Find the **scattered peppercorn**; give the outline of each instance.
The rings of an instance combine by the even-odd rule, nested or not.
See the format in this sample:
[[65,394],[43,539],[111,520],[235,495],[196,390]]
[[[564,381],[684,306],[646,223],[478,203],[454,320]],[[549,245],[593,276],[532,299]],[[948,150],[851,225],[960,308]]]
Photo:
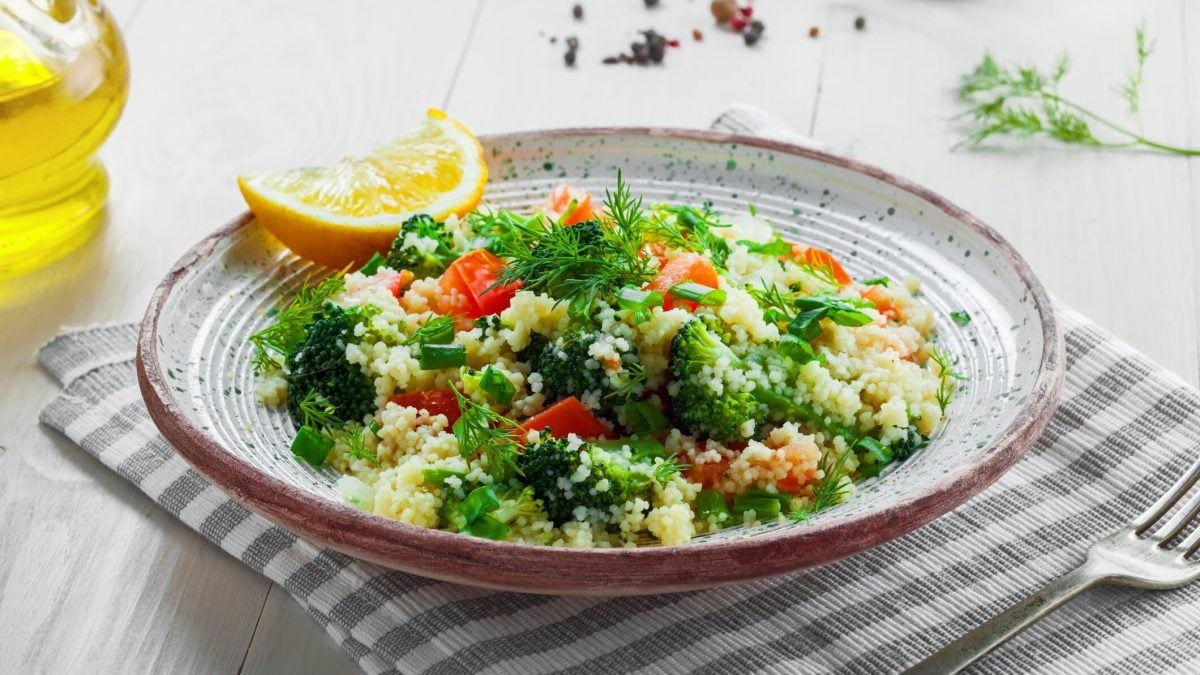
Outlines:
[[760,20],[757,19],[750,22],[743,32],[744,43],[748,46],[753,46],[759,41],[765,28],[765,24]]
[[739,10],[736,0],[712,0],[710,9],[716,21],[721,24],[728,23]]
[[749,23],[749,16],[740,10],[736,13],[735,13],[729,21],[730,28],[736,32],[742,32]]
[[703,40],[703,33],[698,29],[693,29],[692,34],[693,39],[698,42]]
[[820,29],[816,26],[812,26],[809,30],[809,36],[814,39],[819,37],[820,33]]
[[603,64],[610,65],[619,63],[622,60],[618,57],[610,56],[604,58],[602,62]]
[[567,66],[573,67],[575,65],[577,52],[575,50],[571,49],[564,53],[564,60]]
[[579,46],[579,42],[577,36],[571,36],[566,39],[566,44],[569,50],[577,50]]
[[651,63],[659,64],[663,61],[667,47],[676,47],[680,46],[679,40],[669,40],[663,35],[652,29],[641,31],[642,40],[631,43],[630,48],[631,54],[624,53],[604,58],[602,63],[613,64],[620,62],[641,65],[647,65]]
[[644,3],[647,8],[651,8],[655,7],[659,4],[659,0],[644,0]]
[[865,17],[859,16],[854,20],[854,25],[855,29],[860,31],[864,30],[866,23]]
[[581,4],[576,3],[572,8],[572,13],[573,17],[577,20],[581,20],[583,17],[583,8]]

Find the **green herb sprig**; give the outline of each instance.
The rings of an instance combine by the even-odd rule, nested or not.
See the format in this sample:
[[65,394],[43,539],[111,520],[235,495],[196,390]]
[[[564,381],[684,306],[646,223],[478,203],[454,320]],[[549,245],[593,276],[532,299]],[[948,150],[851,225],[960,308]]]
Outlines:
[[[1187,156],[1200,155],[1200,148],[1181,147],[1150,139],[1142,131],[1140,98],[1147,58],[1153,53],[1153,44],[1147,40],[1144,25],[1136,29],[1136,66],[1125,82],[1116,89],[1125,100],[1137,126],[1135,131],[1059,94],[1059,86],[1069,69],[1069,60],[1064,54],[1050,72],[1027,66],[1001,65],[988,52],[977,67],[961,79],[958,91],[959,99],[969,107],[959,117],[969,118],[972,125],[960,146],[977,146],[994,137],[1010,136],[1027,137],[1045,136],[1066,144],[1097,148],[1124,149],[1139,147],[1168,154]],[[1093,124],[1106,130],[1112,140],[1096,136]]]
[[849,449],[834,458],[832,451],[827,449],[823,452],[817,467],[824,473],[813,487],[813,494],[810,503],[791,512],[790,517],[795,523],[808,522],[812,516],[819,512],[843,502],[847,498],[851,485],[842,479],[849,475],[845,466],[847,459],[852,453]]
[[286,358],[304,338],[304,329],[321,310],[329,298],[344,288],[345,282],[343,274],[338,273],[312,286],[307,281],[291,302],[282,302],[274,312],[274,323],[252,334],[248,339],[256,351],[252,362],[256,372],[263,373],[277,371]]
[[568,303],[570,316],[579,323],[589,323],[594,320],[593,308],[598,300],[615,302],[617,292],[626,286],[642,287],[656,274],[652,261],[641,255],[642,227],[645,218],[640,197],[635,198],[618,172],[616,189],[606,192],[605,206],[606,218],[603,224],[587,223],[568,226],[539,219],[513,224],[510,234],[497,242],[498,254],[507,260],[506,266],[500,273],[497,285],[521,282],[526,290],[545,292],[560,302]]
[[939,384],[935,397],[943,414],[948,407],[955,391],[957,382],[965,381],[967,377],[954,369],[954,365],[949,353],[937,346],[933,346],[930,350],[929,359],[939,366]]
[[517,459],[521,452],[518,436],[519,425],[513,420],[484,406],[477,404],[463,396],[456,387],[450,385],[460,410],[460,416],[453,426],[453,432],[458,443],[460,454],[465,458],[476,456],[486,457],[490,474],[498,480],[506,480],[517,473]]

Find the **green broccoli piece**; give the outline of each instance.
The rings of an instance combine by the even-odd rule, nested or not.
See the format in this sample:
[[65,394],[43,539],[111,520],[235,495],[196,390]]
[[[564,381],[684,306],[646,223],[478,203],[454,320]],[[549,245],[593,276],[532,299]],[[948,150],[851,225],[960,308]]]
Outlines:
[[773,356],[762,347],[743,358],[715,335],[705,320],[693,319],[683,326],[671,343],[669,368],[679,386],[672,403],[672,414],[677,425],[692,435],[728,442],[748,438],[741,431],[746,420],[754,420],[756,433],[765,421],[803,421],[830,436],[841,436],[856,452],[874,455],[880,468],[893,460],[903,459],[921,447],[926,440],[913,428],[905,439],[889,447],[851,427],[835,421],[761,381],[749,392],[729,392],[726,381],[715,381],[716,373],[748,370],[754,361],[762,362],[764,371],[781,367],[788,368],[789,359],[782,364],[772,361]]
[[396,270],[409,270],[418,279],[440,275],[458,256],[452,249],[451,238],[444,225],[436,221],[429,215],[422,214],[411,217],[404,222],[387,256],[387,266]]
[[304,337],[286,359],[288,387],[288,410],[298,424],[304,424],[310,417],[301,405],[319,398],[330,417],[339,422],[360,422],[375,410],[375,388],[371,379],[356,365],[346,360],[346,345],[354,339],[353,328],[371,310],[358,308],[346,310],[330,302],[304,327]]
[[551,401],[571,396],[599,395],[618,404],[627,402],[641,393],[645,375],[632,345],[625,341],[624,348],[616,341],[612,342],[622,364],[619,369],[609,370],[590,354],[591,347],[606,334],[600,331],[592,331],[581,328],[562,336],[549,340],[535,333],[529,346],[517,356],[530,365],[532,371],[541,374],[545,396]]
[[[560,525],[576,518],[576,510],[581,507],[610,516],[613,505],[619,507],[648,490],[653,479],[653,469],[647,464],[629,462],[590,443],[580,441],[576,438],[551,438],[528,446],[518,461],[518,467],[551,520]],[[585,456],[588,464],[586,471],[580,469]]]
[[720,361],[727,363],[729,368],[744,369],[744,361],[713,333],[706,320],[696,319],[684,324],[671,342],[669,368],[680,387],[673,397],[671,410],[674,421],[681,429],[694,436],[725,442],[743,441],[749,438],[744,432],[746,421],[754,421],[754,431],[760,430],[766,420],[767,409],[752,392],[730,392],[725,382],[713,381],[713,368]]

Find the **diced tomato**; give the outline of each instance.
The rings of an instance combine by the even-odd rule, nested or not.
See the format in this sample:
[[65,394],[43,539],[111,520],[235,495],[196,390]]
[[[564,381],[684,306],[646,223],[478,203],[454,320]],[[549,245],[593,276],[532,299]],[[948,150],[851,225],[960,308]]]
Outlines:
[[[552,191],[547,203],[547,211],[555,214],[566,215],[561,224],[570,225],[594,219],[595,211],[591,195],[585,191],[564,184],[558,186]],[[575,201],[575,205],[572,211],[571,201]]]
[[693,312],[698,305],[692,301],[674,299],[669,294],[669,289],[682,282],[689,281],[713,288],[719,288],[719,276],[712,263],[698,253],[686,252],[672,257],[660,268],[658,276],[647,285],[646,289],[662,293],[664,297],[664,310],[668,310],[676,306],[684,307]]
[[611,437],[611,430],[602,424],[578,398],[572,396],[555,403],[548,408],[524,421],[520,426],[524,431],[541,430],[549,428],[555,437],[564,437],[569,434],[574,433],[582,438]]
[[507,308],[516,292],[522,287],[520,282],[492,288],[505,265],[498,257],[484,249],[477,249],[466,254],[454,261],[443,274],[439,282],[443,292],[447,294],[455,290],[467,298],[468,303],[465,309],[469,319],[498,313]]
[[441,389],[408,392],[393,395],[388,400],[403,407],[410,407],[420,410],[425,410],[431,415],[444,415],[452,426],[460,416],[460,411],[453,391]]
[[699,483],[705,487],[719,489],[729,468],[730,460],[724,458],[720,461],[693,465],[684,471],[685,478],[692,482]]
[[401,270],[395,277],[388,282],[388,287],[392,294],[399,300],[405,288],[413,281],[414,277],[413,273],[407,270]]
[[869,286],[860,293],[861,297],[873,303],[879,313],[893,320],[899,319],[900,315],[900,311],[894,304],[891,297],[886,294],[879,286]]
[[792,257],[798,262],[817,267],[827,267],[837,283],[844,286],[853,282],[850,276],[836,259],[825,250],[813,247],[808,247],[798,244],[792,244]]

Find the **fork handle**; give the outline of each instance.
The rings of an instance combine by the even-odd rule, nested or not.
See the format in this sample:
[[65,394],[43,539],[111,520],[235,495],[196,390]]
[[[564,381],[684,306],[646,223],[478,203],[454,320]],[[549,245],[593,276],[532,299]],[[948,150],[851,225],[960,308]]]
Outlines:
[[939,675],[958,672],[1087,588],[1102,582],[1103,576],[1098,574],[1086,563],[1053,580],[1025,599],[966,634],[906,671],[908,675]]

